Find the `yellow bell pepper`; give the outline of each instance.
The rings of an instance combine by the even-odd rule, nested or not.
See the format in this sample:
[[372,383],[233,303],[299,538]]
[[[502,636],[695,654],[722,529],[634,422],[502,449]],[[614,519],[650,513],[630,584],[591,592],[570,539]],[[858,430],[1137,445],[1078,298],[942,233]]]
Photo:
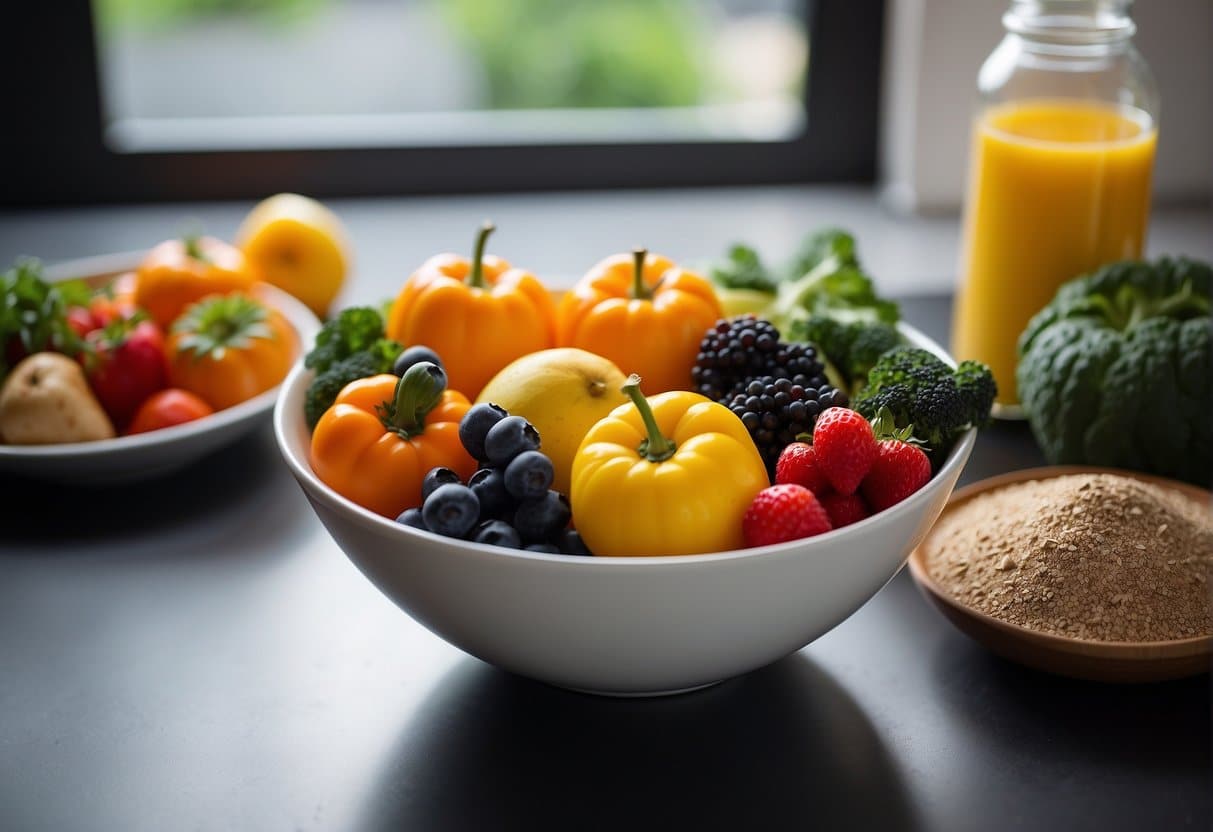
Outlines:
[[570,499],[575,524],[588,548],[598,556],[651,556],[697,554],[743,548],[742,519],[753,498],[770,483],[762,459],[740,419],[725,407],[695,393],[672,391],[646,399],[640,391],[640,377],[632,375],[622,389],[633,401],[620,406],[593,426],[583,440],[573,461]]

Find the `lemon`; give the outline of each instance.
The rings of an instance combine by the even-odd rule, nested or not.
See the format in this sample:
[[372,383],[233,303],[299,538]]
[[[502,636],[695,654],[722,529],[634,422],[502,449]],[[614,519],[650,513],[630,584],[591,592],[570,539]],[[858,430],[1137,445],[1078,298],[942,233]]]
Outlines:
[[344,282],[348,270],[349,256],[344,229],[336,215],[318,201],[298,194],[282,193],[263,200],[246,216],[237,233],[236,243],[243,251],[256,277],[282,289],[300,300],[319,316],[324,317]]
[[511,414],[525,417],[539,432],[542,451],[552,460],[555,471],[554,489],[568,495],[573,459],[584,436],[594,424],[628,399],[621,389],[627,378],[616,365],[607,359],[587,351],[573,348],[557,348],[532,353],[515,360],[491,379],[478,396],[477,402],[492,402],[504,408]]

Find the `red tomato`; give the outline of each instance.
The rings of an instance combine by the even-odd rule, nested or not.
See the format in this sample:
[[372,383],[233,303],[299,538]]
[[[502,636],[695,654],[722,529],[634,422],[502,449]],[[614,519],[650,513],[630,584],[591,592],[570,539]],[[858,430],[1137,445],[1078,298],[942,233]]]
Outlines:
[[127,426],[140,406],[151,395],[167,386],[167,363],[164,351],[164,338],[159,328],[151,321],[130,322],[125,320],[115,322],[104,329],[91,332],[89,339],[95,350],[95,356],[88,364],[88,378],[93,391],[116,427],[121,431]]
[[215,411],[201,398],[187,391],[176,388],[169,388],[153,394],[139,407],[126,433],[133,434],[156,430],[191,421],[210,415]]

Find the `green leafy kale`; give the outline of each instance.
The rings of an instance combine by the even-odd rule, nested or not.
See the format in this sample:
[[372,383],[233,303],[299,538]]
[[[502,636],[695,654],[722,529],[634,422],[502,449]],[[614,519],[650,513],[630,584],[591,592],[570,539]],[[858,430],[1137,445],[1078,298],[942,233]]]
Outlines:
[[802,242],[801,247],[788,266],[787,273],[787,280],[795,280],[808,274],[828,260],[834,264],[834,268],[850,267],[859,268],[854,237],[848,232],[834,228],[823,228],[808,235]]
[[983,363],[964,361],[955,370],[934,354],[924,349],[902,346],[883,354],[869,372],[867,383],[853,400],[853,408],[870,420],[887,410],[897,429],[909,429],[911,435],[925,446],[934,466],[938,466],[959,436],[971,427],[983,427],[988,423],[996,392],[992,373]]
[[844,322],[895,324],[900,318],[897,303],[878,297],[872,279],[863,270],[857,258],[853,236],[836,229],[826,229],[809,235],[789,271],[789,278],[779,284],[777,297],[770,311],[774,323],[782,329],[790,328],[793,322],[815,315],[822,315]]
[[714,264],[710,270],[710,277],[715,284],[726,289],[743,289],[774,293],[778,282],[776,277],[761,260],[756,250],[743,244],[735,244],[729,249],[725,261]]
[[1083,464],[1127,468],[1180,479],[1208,488],[1213,472],[1213,421],[1208,410],[1213,397],[1213,271],[1209,264],[1184,258],[1162,258],[1154,262],[1128,261],[1110,264],[1061,286],[1054,299],[1032,319],[1019,339],[1018,395],[1044,456],[1053,464]]
[[50,283],[44,279],[41,262],[31,258],[23,258],[0,276],[0,382],[8,374],[10,359],[49,350],[74,356],[87,349],[83,340],[67,321],[68,308],[88,305],[92,291],[81,281]]
[[305,397],[305,417],[309,428],[313,428],[341,391],[351,381],[391,371],[395,360],[402,350],[402,345],[385,337],[384,317],[378,309],[371,307],[352,307],[342,311],[337,317],[326,322],[317,335],[314,347],[305,358],[305,366],[316,371],[316,375],[309,387]]

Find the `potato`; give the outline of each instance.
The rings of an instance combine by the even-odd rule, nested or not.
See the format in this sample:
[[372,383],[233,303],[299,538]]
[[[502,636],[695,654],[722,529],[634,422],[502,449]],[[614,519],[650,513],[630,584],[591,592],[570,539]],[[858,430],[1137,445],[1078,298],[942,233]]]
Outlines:
[[83,371],[77,362],[63,354],[44,352],[28,356],[12,370],[0,391],[0,435],[6,443],[23,445],[67,443],[113,438],[115,433],[114,427],[90,389]]

